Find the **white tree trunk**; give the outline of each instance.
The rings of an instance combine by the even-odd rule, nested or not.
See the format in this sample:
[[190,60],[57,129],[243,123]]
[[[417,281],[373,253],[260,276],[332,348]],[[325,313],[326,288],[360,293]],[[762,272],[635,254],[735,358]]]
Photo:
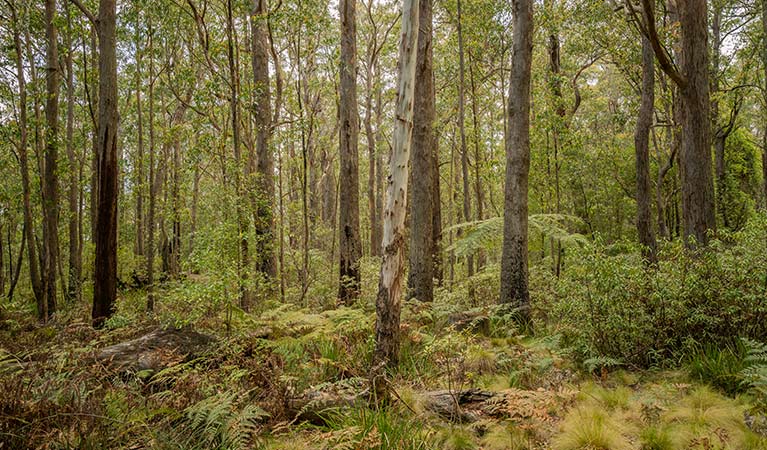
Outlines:
[[414,90],[419,20],[418,14],[419,0],[403,0],[397,99],[396,103],[392,150],[385,208],[383,214],[382,261],[376,307],[377,316],[375,349],[373,357],[374,381],[375,386],[375,368],[385,366],[396,367],[398,360],[401,288],[403,265],[404,230],[407,201],[408,164],[413,124]]

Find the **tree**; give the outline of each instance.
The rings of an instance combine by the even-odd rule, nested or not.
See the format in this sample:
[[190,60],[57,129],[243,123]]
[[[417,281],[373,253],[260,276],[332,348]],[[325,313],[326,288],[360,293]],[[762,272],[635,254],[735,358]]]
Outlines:
[[101,0],[99,4],[98,27],[99,49],[98,168],[98,204],[95,242],[96,250],[92,317],[94,326],[101,327],[114,312],[116,296],[117,266],[118,186],[117,133],[118,122],[117,99],[116,23],[116,0]]
[[684,235],[687,245],[691,245],[689,238],[693,238],[698,245],[705,246],[709,239],[708,232],[716,230],[713,181],[711,163],[708,36],[707,17],[707,0],[690,0],[677,3],[680,26],[680,49],[678,57],[679,65],[675,65],[661,41],[657,33],[651,0],[642,0],[643,12],[647,19],[644,32],[649,38],[660,67],[679,88],[682,109],[681,114],[682,140],[680,153],[682,208]]
[[339,100],[340,140],[339,148],[340,158],[340,173],[339,194],[340,202],[344,207],[340,208],[339,227],[339,299],[342,304],[349,304],[358,297],[360,281],[359,262],[361,255],[361,245],[359,233],[359,209],[358,142],[359,116],[357,110],[356,75],[357,71],[356,54],[356,0],[340,0],[339,5],[341,24],[341,44]]
[[253,0],[252,35],[252,65],[254,76],[254,88],[257,164],[256,171],[258,192],[257,197],[255,228],[257,249],[257,269],[264,277],[271,278],[276,277],[276,265],[274,254],[273,242],[275,235],[274,231],[273,206],[275,193],[274,180],[274,162],[269,140],[272,130],[269,79],[269,55],[266,0]]
[[16,55],[16,72],[18,88],[19,108],[19,118],[18,122],[20,139],[17,147],[21,175],[24,223],[24,235],[27,247],[31,283],[39,314],[45,307],[41,276],[35,241],[35,224],[32,216],[31,193],[28,158],[27,107],[27,92],[25,71],[23,66],[24,54],[22,48],[21,36],[19,28],[20,23],[15,3],[11,3],[11,21],[13,25],[13,36]]
[[[762,0],[762,46],[761,50],[764,75],[763,100],[764,101],[763,105],[767,105],[767,0]],[[764,202],[765,209],[767,209],[767,108],[763,107],[764,123],[762,147],[763,190]]]
[[506,176],[504,192],[504,228],[501,267],[501,279],[500,302],[518,309],[521,319],[528,323],[530,319],[530,302],[528,282],[528,181],[530,162],[530,93],[533,31],[533,0],[513,0],[512,5],[513,14],[512,29],[512,59],[507,118],[507,136],[505,144],[506,156]]
[[641,101],[637,119],[634,137],[635,153],[637,217],[636,223],[639,240],[643,247],[643,254],[646,260],[654,263],[656,259],[656,243],[652,225],[650,198],[649,134],[652,126],[654,109],[654,56],[652,46],[648,37],[642,36],[642,64]]
[[408,296],[428,303],[433,300],[434,256],[433,226],[434,204],[439,202],[439,197],[435,197],[434,183],[438,175],[434,162],[436,147],[436,140],[433,127],[436,116],[432,61],[432,0],[421,0],[419,8],[419,23],[417,57],[414,92],[414,103],[411,163],[413,173],[418,175],[412,178],[410,217],[410,230]]
[[82,253],[80,221],[81,217],[79,201],[80,192],[79,179],[79,162],[75,152],[74,137],[75,107],[75,92],[73,58],[74,50],[72,43],[72,21],[69,4],[66,0],[64,3],[67,23],[67,31],[65,38],[67,53],[65,62],[67,78],[67,89],[66,148],[67,158],[69,165],[69,183],[67,195],[68,207],[68,226],[69,248],[68,263],[69,275],[67,296],[71,300],[79,300],[81,296],[82,258]]
[[[464,81],[465,63],[463,37],[461,0],[457,0],[457,25],[459,66],[458,121],[458,125],[460,133],[461,163],[461,173],[463,192],[463,217],[464,221],[468,222],[472,220],[471,213],[471,192],[470,188],[468,150],[466,141],[465,124],[465,83]],[[471,277],[474,273],[473,256],[467,256],[467,268],[468,276]]]
[[413,127],[414,90],[416,71],[419,22],[419,0],[403,0],[398,70],[397,94],[390,166],[390,174],[387,189],[386,204],[383,215],[383,251],[376,305],[375,345],[373,357],[373,380],[374,390],[380,399],[385,399],[386,390],[380,371],[385,365],[392,369],[398,365],[399,358],[401,291],[401,280],[403,269],[403,254],[409,168],[408,163]]

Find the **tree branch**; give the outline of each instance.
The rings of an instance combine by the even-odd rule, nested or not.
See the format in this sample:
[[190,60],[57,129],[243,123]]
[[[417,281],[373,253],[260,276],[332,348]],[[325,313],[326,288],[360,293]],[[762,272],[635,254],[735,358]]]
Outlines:
[[652,5],[649,0],[641,0],[643,15],[645,19],[644,27],[633,8],[629,4],[629,9],[642,33],[648,38],[661,68],[680,88],[684,88],[687,83],[686,78],[679,72],[669,54],[662,44],[658,35]]
[[89,20],[96,31],[97,34],[99,34],[98,20],[81,2],[80,0],[70,0],[70,2],[76,6]]

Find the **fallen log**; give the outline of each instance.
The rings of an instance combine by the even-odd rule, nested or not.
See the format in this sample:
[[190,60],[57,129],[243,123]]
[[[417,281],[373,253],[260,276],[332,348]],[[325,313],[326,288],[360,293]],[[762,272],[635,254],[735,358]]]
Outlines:
[[111,368],[121,372],[137,372],[148,371],[155,372],[192,359],[202,353],[216,340],[212,337],[187,328],[177,329],[164,329],[160,328],[138,338],[107,347],[98,352],[95,357],[97,361]]

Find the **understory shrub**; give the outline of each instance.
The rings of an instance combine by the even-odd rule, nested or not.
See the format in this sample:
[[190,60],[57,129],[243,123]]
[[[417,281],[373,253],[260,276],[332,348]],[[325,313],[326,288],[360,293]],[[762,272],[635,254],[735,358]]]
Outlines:
[[578,249],[568,257],[569,265],[558,280],[554,291],[542,292],[534,301],[545,320],[583,360],[596,357],[608,357],[623,364],[645,367],[678,365],[688,354],[703,347],[724,348],[740,336],[764,342],[767,331],[767,217],[760,215],[752,220],[741,230],[732,234],[723,233],[711,242],[708,248],[694,253],[684,249],[681,242],[661,243],[658,266],[649,266],[641,260],[638,249],[614,251],[615,247],[596,240],[593,245]]

